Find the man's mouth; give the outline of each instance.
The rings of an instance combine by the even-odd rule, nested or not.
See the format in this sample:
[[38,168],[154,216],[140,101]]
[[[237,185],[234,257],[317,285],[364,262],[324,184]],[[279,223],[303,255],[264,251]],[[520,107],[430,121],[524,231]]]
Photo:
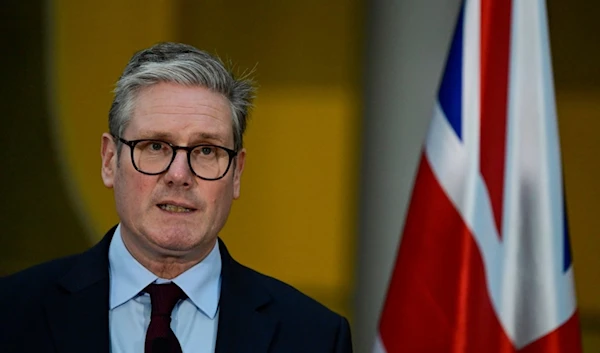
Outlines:
[[188,208],[180,206],[169,204],[158,204],[158,207],[165,211],[177,213],[186,213],[194,211],[196,209],[190,208]]

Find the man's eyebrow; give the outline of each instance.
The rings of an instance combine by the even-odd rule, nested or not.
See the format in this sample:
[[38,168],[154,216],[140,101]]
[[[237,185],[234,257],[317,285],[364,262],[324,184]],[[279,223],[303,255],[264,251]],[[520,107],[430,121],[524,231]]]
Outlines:
[[[145,139],[152,139],[169,141],[173,141],[175,138],[173,134],[165,132],[145,130],[141,130],[140,133],[140,138]],[[207,132],[201,132],[192,135],[191,141],[195,142],[198,141],[207,141],[205,140],[215,141],[223,143],[225,142],[225,138],[219,134]]]
[[174,139],[172,134],[163,132],[146,130],[142,130],[139,134],[141,139],[149,139],[166,140],[170,140]]
[[194,134],[192,138],[192,141],[205,140],[212,140],[220,142],[225,142],[225,141],[224,137],[218,134],[206,132],[201,132],[203,133]]

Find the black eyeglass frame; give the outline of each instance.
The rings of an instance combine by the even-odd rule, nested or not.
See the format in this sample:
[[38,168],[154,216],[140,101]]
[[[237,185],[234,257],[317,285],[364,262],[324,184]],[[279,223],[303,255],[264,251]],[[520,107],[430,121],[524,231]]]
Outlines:
[[[233,160],[239,152],[222,146],[210,144],[202,144],[191,146],[180,146],[174,145],[168,142],[156,139],[150,139],[126,140],[121,137],[115,137],[122,143],[130,147],[130,154],[132,163],[135,169],[139,172],[146,175],[158,175],[166,172],[172,164],[177,154],[178,149],[186,151],[188,165],[193,174],[199,178],[204,180],[211,181],[222,179],[228,172],[231,166]],[[141,142],[146,142],[149,141],[155,141],[167,144],[173,150],[171,160],[165,168],[164,170],[156,173],[150,173],[140,170],[135,162],[134,151],[136,145]],[[221,176],[216,178],[209,178],[203,177],[197,174],[191,164],[191,151],[199,147],[213,147],[221,149],[227,152],[229,158],[227,167]]]

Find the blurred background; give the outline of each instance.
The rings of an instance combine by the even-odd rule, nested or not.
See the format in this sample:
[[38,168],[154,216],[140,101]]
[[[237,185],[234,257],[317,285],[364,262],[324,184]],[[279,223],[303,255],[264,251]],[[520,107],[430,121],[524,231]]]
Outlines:
[[[52,258],[85,250],[99,240],[117,220],[111,190],[105,189],[100,178],[100,135],[107,130],[107,116],[114,84],[132,53],[162,40],[187,42],[234,63],[240,72],[254,67],[259,88],[246,137],[247,159],[240,200],[236,201],[222,236],[236,260],[293,285],[351,320],[357,353],[369,351],[401,231],[417,165],[459,5],[459,0],[328,0],[245,1],[241,0],[119,0],[87,1],[65,0],[30,1],[6,0],[0,4],[2,63],[0,151],[0,275],[5,275]],[[549,0],[548,5],[552,55],[578,302],[586,353],[600,351],[600,219],[598,212],[600,165],[597,160],[600,149],[600,50],[591,37],[600,31],[600,3],[580,0],[565,1]]]

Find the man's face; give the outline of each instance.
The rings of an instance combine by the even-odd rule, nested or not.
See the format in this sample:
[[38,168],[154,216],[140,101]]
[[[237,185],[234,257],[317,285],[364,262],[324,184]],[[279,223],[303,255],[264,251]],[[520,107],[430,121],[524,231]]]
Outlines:
[[[105,186],[114,188],[116,207],[121,223],[123,240],[140,250],[163,256],[174,256],[205,255],[212,247],[220,230],[224,226],[233,200],[239,197],[240,179],[244,164],[245,150],[240,151],[236,161],[222,179],[211,181],[202,180],[194,175],[190,169],[185,151],[179,150],[168,171],[158,175],[145,175],[135,170],[131,160],[130,147],[122,144],[120,156],[117,156],[115,143],[110,135],[104,133],[102,144],[103,167],[102,175]],[[188,87],[167,83],[161,83],[143,89],[139,92],[132,117],[122,137],[126,140],[155,139],[182,146],[190,146],[204,143],[218,145],[234,149],[231,110],[227,98],[202,87]],[[163,206],[170,205],[186,207],[190,212],[179,212],[181,208]]]

